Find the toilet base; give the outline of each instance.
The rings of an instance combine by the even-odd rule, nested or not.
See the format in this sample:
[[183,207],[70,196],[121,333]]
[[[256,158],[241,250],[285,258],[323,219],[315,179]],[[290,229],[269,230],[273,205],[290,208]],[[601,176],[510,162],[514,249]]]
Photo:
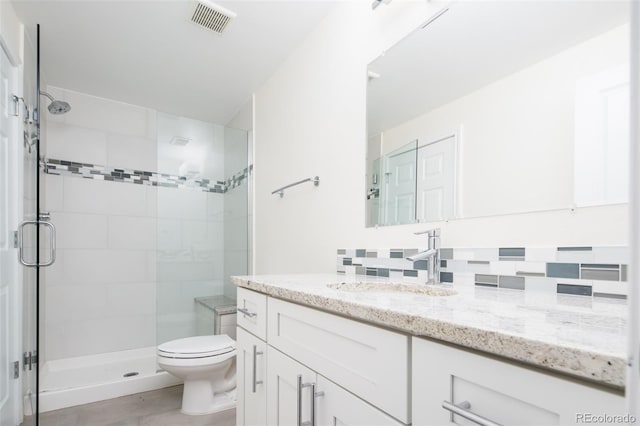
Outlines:
[[188,415],[199,415],[210,414],[230,409],[236,407],[236,394],[235,389],[228,392],[224,392],[214,393],[211,381],[207,380],[186,380],[184,386],[181,413]]

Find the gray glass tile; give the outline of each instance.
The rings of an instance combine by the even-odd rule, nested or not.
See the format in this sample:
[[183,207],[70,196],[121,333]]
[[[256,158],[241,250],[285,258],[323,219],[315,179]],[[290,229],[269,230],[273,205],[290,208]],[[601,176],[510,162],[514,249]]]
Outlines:
[[390,252],[390,258],[404,258],[402,249],[392,249]]
[[557,251],[592,251],[592,247],[588,247],[584,246],[585,247],[559,247],[558,246]]
[[499,276],[499,287],[504,288],[523,290],[525,289],[525,277],[505,276]]
[[466,262],[470,265],[489,265],[490,263],[490,261],[483,261],[473,260],[469,260]]
[[546,273],[547,277],[566,278],[579,278],[579,264],[569,263],[547,263],[546,268]]
[[498,286],[497,284],[493,284],[481,283],[477,282],[476,281],[475,286],[486,287],[497,288]]
[[453,282],[453,273],[451,272],[440,272],[440,282],[454,283]]
[[403,273],[404,276],[409,277],[418,277],[418,271],[416,270],[404,270]]
[[352,258],[345,257],[343,260],[343,265],[352,265]]
[[389,277],[390,271],[389,269],[385,268],[378,268],[377,273],[379,277]]
[[498,276],[496,275],[476,274],[475,275],[475,282],[478,283],[496,284],[497,286],[498,280]]
[[516,276],[529,277],[545,277],[545,273],[541,272],[532,272],[520,271],[516,271]]
[[451,248],[442,248],[439,250],[440,254],[440,258],[445,260],[452,259],[453,259],[453,249]]
[[340,255],[345,255],[346,253],[346,249],[337,249],[337,254]]
[[377,258],[377,252],[375,251],[367,251],[366,253],[366,257],[369,258]]
[[579,295],[592,296],[592,286],[575,285],[558,283],[557,286],[557,293],[566,294]]
[[377,276],[377,268],[368,268],[367,266],[366,271],[366,275],[369,276]]
[[499,248],[499,257],[524,257],[525,255],[525,248],[521,247],[516,247],[518,248]]
[[356,249],[356,253],[355,257],[365,257],[366,255],[366,250],[364,249]]
[[412,256],[418,253],[418,249],[406,249],[402,252],[404,252],[404,256],[405,258],[411,256]]
[[602,293],[598,292],[594,292],[593,295],[595,297],[607,298],[614,299],[627,299],[627,296],[623,294]]
[[441,260],[440,263],[440,267],[442,268],[446,268],[447,266],[447,260]]
[[420,270],[427,270],[428,268],[428,261],[426,260],[419,260],[413,262],[413,269]]
[[620,273],[618,269],[613,270],[609,269],[593,269],[581,268],[581,278],[584,279],[600,280],[613,281],[620,281]]
[[366,275],[366,268],[361,266],[356,266],[356,274],[359,275]]
[[583,268],[602,269],[619,269],[620,265],[616,264],[598,264],[588,263],[585,263],[581,264],[582,269]]
[[623,281],[628,281],[627,274],[627,269],[628,271],[627,265],[621,265],[621,276],[620,280]]

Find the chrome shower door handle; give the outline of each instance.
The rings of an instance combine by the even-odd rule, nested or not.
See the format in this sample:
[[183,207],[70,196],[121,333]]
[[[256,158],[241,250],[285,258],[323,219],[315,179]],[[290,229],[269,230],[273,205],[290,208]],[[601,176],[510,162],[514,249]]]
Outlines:
[[253,344],[253,368],[252,389],[252,393],[256,393],[256,388],[258,384],[262,384],[263,383],[262,379],[261,381],[257,381],[257,356],[259,355],[263,355],[264,351],[257,351],[257,346]]
[[[23,221],[18,227],[18,259],[21,264],[27,267],[45,267],[50,266],[56,261],[56,230],[53,224],[44,220]],[[50,229],[49,248],[50,254],[48,259],[45,263],[29,262],[24,258],[24,230],[27,225],[33,225],[37,226],[42,225]]]

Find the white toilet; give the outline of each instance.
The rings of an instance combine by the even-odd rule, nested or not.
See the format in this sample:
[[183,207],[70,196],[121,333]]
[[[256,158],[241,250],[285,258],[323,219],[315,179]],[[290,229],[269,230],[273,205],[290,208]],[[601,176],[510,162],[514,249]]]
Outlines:
[[184,388],[181,413],[193,415],[209,414],[235,407],[236,401],[235,395],[236,379],[236,348],[235,341],[226,335],[216,335],[212,336],[197,336],[169,341],[158,346],[157,356],[158,364],[161,368],[184,381]]

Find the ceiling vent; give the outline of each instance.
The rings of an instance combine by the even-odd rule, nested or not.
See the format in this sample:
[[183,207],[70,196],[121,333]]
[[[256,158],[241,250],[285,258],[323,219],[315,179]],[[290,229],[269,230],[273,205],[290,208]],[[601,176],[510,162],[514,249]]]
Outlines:
[[175,136],[169,141],[170,145],[179,146],[186,146],[190,141],[190,139],[185,137],[179,136]]
[[236,18],[236,14],[218,5],[203,0],[199,0],[196,4],[196,7],[192,16],[191,21],[195,23],[211,30],[221,35],[232,19]]

